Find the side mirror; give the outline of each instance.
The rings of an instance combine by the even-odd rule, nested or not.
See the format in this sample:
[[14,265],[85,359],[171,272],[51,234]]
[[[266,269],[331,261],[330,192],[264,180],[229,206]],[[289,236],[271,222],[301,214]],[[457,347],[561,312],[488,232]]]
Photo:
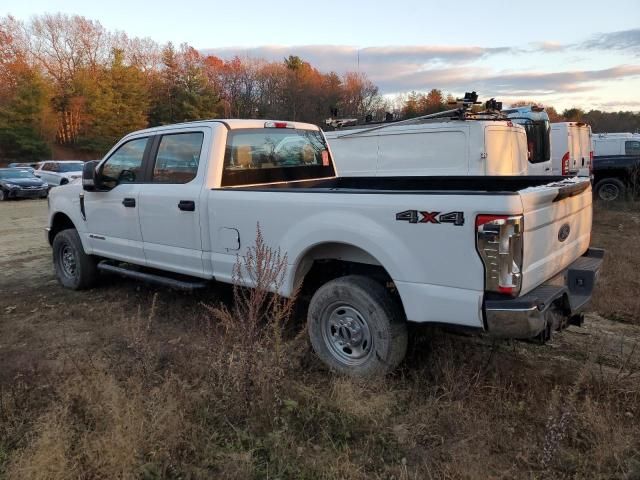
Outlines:
[[89,161],[84,164],[82,174],[82,183],[84,191],[94,191],[99,190],[99,182],[96,181],[99,175],[96,171],[99,161],[95,160],[93,161]]

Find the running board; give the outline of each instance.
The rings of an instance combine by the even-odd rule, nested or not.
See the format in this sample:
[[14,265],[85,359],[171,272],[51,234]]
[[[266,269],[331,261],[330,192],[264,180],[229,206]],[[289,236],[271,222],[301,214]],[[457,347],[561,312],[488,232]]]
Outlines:
[[98,269],[105,272],[117,274],[146,282],[160,285],[180,290],[191,291],[202,288],[207,287],[207,282],[201,281],[195,281],[181,280],[157,274],[138,271],[114,265],[105,261],[101,261],[97,266]]

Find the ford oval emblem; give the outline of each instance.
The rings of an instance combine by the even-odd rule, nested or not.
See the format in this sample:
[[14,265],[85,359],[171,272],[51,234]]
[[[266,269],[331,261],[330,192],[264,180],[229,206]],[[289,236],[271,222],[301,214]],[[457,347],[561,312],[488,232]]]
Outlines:
[[571,229],[569,223],[564,223],[559,230],[558,235],[558,239],[560,242],[564,242],[569,236]]

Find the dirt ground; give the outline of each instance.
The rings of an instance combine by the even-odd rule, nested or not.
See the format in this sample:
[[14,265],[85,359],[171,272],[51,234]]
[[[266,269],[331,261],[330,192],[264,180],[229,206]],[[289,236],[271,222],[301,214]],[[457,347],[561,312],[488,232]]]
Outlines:
[[[325,372],[304,346],[307,359],[294,369],[295,383],[286,380],[288,400],[275,400],[278,422],[291,422],[279,431],[269,419],[220,413],[215,418],[245,432],[242,441],[211,439],[211,432],[192,419],[201,415],[201,405],[180,414],[201,427],[187,451],[182,443],[164,455],[153,456],[158,446],[144,446],[151,436],[148,431],[131,444],[107,432],[113,451],[129,450],[133,452],[121,470],[111,470],[86,458],[87,446],[74,447],[84,455],[72,468],[70,446],[56,457],[55,448],[42,446],[52,426],[71,410],[58,406],[70,398],[68,378],[86,377],[86,364],[96,361],[107,366],[98,370],[119,385],[153,349],[153,372],[161,372],[164,383],[153,383],[153,393],[171,377],[194,378],[181,392],[190,400],[204,391],[194,374],[201,350],[206,348],[202,331],[212,320],[206,304],[230,300],[230,290],[223,286],[192,294],[174,292],[115,277],[105,277],[98,288],[83,292],[64,290],[56,282],[44,233],[47,205],[46,200],[0,202],[0,427],[0,478],[206,478],[213,476],[236,478],[621,478],[640,478],[640,346],[640,221],[637,209],[595,210],[593,245],[607,248],[606,262],[592,307],[583,327],[571,327],[543,346],[525,342],[493,343],[485,338],[454,335],[435,330],[419,333],[399,374],[383,386],[358,385]],[[133,358],[127,352],[140,343],[140,318],[153,317],[153,328],[147,325],[149,345]],[[315,423],[331,430],[331,438],[320,441],[309,430]],[[354,421],[326,427],[334,410]],[[342,429],[353,429],[361,438],[342,436]],[[81,438],[97,435],[94,422]],[[269,444],[273,431],[284,432],[277,442]],[[141,411],[149,408],[143,395]],[[374,415],[362,412],[369,406]]]

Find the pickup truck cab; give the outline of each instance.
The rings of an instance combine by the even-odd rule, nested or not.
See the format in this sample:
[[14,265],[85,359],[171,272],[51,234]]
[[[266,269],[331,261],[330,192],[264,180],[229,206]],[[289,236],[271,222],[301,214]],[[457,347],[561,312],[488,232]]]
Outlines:
[[131,133],[118,142],[101,161],[86,164],[81,185],[68,185],[51,191],[46,239],[52,244],[54,269],[62,286],[77,289],[93,286],[101,269],[184,288],[197,287],[206,281],[233,282],[236,259],[254,245],[258,223],[265,243],[287,254],[287,272],[279,294],[291,297],[300,285],[311,297],[307,318],[310,340],[317,355],[334,370],[361,376],[380,374],[397,367],[407,347],[407,322],[430,322],[466,327],[501,337],[520,338],[547,337],[551,330],[576,321],[590,298],[604,252],[590,248],[592,210],[591,187],[588,179],[553,177],[336,177],[331,153],[319,128],[310,124],[257,120],[213,120],[158,127]]

